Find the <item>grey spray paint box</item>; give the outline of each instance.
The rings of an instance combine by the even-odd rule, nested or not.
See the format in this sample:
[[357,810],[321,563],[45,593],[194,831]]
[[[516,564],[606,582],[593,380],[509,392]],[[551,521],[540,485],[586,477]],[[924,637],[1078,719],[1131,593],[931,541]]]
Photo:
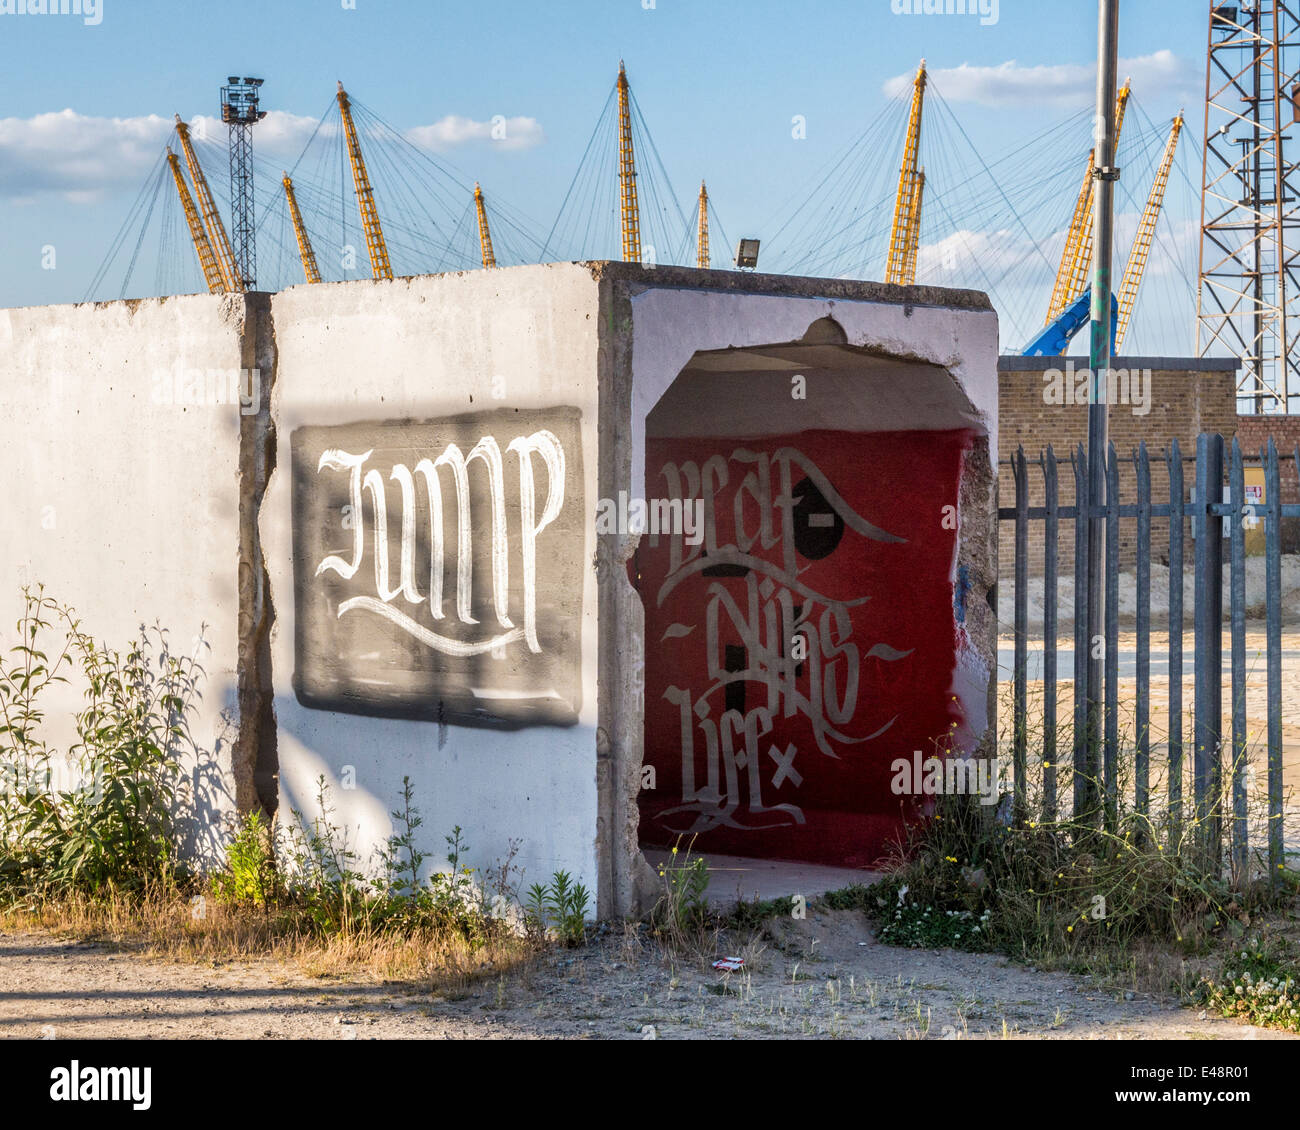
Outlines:
[[405,420],[299,427],[291,436],[295,611],[295,693],[303,705],[321,710],[488,725],[574,724],[580,709],[582,562],[586,513],[578,408],[561,407],[538,410],[508,409],[428,420]]

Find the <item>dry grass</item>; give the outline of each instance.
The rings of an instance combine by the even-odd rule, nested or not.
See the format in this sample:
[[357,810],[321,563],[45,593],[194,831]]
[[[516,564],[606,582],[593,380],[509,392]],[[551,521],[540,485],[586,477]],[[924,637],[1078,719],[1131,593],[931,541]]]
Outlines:
[[538,951],[532,942],[507,932],[472,943],[456,930],[417,929],[407,933],[354,930],[323,937],[291,910],[224,905],[209,897],[198,903],[182,896],[150,893],[143,895],[69,896],[24,902],[0,908],[0,929],[10,932],[43,932],[54,936],[100,943],[154,960],[202,964],[271,961],[296,965],[305,975],[323,978],[362,978],[382,981],[415,982],[436,989],[458,989],[477,979],[527,965]]

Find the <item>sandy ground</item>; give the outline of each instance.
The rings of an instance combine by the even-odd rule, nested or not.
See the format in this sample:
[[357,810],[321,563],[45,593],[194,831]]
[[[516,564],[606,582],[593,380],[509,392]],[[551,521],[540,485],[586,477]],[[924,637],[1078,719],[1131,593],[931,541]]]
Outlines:
[[[1267,778],[1268,713],[1265,639],[1262,624],[1249,620],[1245,634],[1246,656],[1246,685],[1243,699],[1246,713],[1248,762],[1252,768],[1247,790],[1257,803],[1252,810],[1249,835],[1253,845],[1266,842],[1263,807]],[[1281,679],[1281,708],[1284,799],[1284,845],[1289,856],[1300,854],[1300,632],[1288,627],[1282,638]],[[1167,755],[1169,675],[1166,631],[1151,632],[1150,720],[1154,793],[1163,795]],[[1135,717],[1137,633],[1124,629],[1118,638],[1121,741],[1129,747],[1137,730]],[[1058,635],[1057,721],[1062,733],[1068,733],[1073,718],[1073,636]],[[1190,658],[1196,643],[1190,629],[1184,635],[1185,676],[1182,681],[1184,750],[1184,796],[1192,796],[1190,749],[1195,695]],[[1043,712],[1042,637],[1029,631],[1028,699],[1031,735],[1040,732]],[[1013,669],[1014,636],[1005,633],[999,641],[1004,677],[998,684],[1005,741],[1012,683],[1004,676]],[[1230,665],[1230,638],[1224,632],[1222,694],[1225,735],[1231,735],[1233,693]]]
[[806,921],[780,920],[767,940],[748,952],[749,970],[736,974],[718,974],[699,961],[674,964],[653,943],[636,933],[603,935],[581,949],[547,951],[529,967],[483,980],[452,996],[430,993],[417,986],[307,977],[295,968],[268,962],[199,966],[151,961],[139,956],[35,935],[0,935],[0,1037],[191,1039],[195,1038],[356,1039],[581,1038],[585,1039],[786,1038],[1276,1039],[1290,1036],[1210,1017],[1145,994],[1098,988],[1089,978],[1039,972],[995,956],[899,949],[878,944],[858,912],[819,912],[811,906]]
[[[1288,554],[1281,557],[1281,606],[1284,624],[1294,631],[1300,622],[1300,555]],[[1247,610],[1262,609],[1267,596],[1265,560],[1262,556],[1246,557],[1245,580],[1245,605]],[[1073,553],[1061,557],[1058,568],[1058,615],[1062,623],[1072,620],[1074,608]],[[1010,558],[1001,562],[998,590],[998,621],[1007,629],[1014,623],[1014,579]],[[1121,623],[1130,625],[1138,607],[1135,568],[1130,566],[1120,571],[1118,578],[1118,606]],[[1151,566],[1151,609],[1157,618],[1169,607],[1170,579],[1168,567],[1153,559]],[[1182,578],[1185,625],[1191,630],[1196,581],[1192,542],[1185,545],[1185,567]],[[1041,630],[1045,600],[1045,583],[1041,574],[1028,577],[1027,603],[1030,625]],[[1230,607],[1230,568],[1225,560],[1223,571],[1223,606],[1226,615]],[[1034,565],[1041,569],[1041,556]]]

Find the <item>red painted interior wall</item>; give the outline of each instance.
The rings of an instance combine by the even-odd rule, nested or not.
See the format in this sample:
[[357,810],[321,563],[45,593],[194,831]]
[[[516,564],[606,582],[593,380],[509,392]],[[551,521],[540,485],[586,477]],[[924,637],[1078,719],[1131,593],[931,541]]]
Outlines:
[[972,440],[966,432],[809,432],[757,438],[649,439],[646,498],[711,498],[712,532],[705,545],[691,546],[684,537],[646,534],[630,567],[645,604],[645,765],[653,767],[653,787],[640,791],[641,842],[662,847],[694,834],[699,851],[866,867],[877,861],[917,810],[911,800],[891,793],[891,761],[942,749],[961,713],[951,691],[957,644],[952,573],[957,535],[955,518],[962,459]]

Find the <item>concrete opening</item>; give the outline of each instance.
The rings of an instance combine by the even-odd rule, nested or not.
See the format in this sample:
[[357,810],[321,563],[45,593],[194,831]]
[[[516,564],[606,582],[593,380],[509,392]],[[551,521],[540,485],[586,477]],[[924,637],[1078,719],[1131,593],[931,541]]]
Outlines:
[[841,327],[829,316],[816,321],[798,342],[695,352],[646,417],[644,494],[647,525],[629,565],[645,611],[644,721],[639,840],[652,863],[681,838],[718,865],[738,868],[742,895],[790,894],[792,879],[827,888],[846,885],[879,861],[924,803],[894,790],[892,764],[902,757],[971,753],[987,715],[963,702],[960,667],[965,614],[959,558],[963,477],[985,428],[961,387],[943,366],[850,346]]

